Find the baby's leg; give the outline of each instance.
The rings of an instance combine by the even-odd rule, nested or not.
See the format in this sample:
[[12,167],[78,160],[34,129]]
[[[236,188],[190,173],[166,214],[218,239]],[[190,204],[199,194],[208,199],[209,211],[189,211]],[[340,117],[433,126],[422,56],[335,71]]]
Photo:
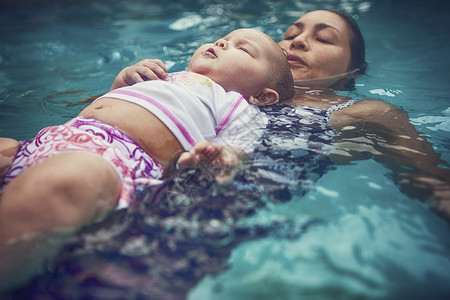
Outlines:
[[108,162],[98,155],[83,151],[71,151],[55,155],[28,169],[11,181],[4,189],[0,205],[0,244],[13,237],[17,237],[23,234],[44,232],[57,228],[75,228],[86,224],[95,220],[114,208],[117,202],[121,185],[119,178],[115,170]]
[[15,274],[8,277],[8,282],[0,282],[0,289],[10,287],[30,277],[39,269],[37,265],[48,255],[49,248],[57,248],[61,246],[48,242],[56,239],[61,242],[61,237],[68,236],[75,230],[103,216],[108,212],[114,209],[118,200],[121,184],[119,177],[114,169],[108,162],[98,155],[83,151],[72,151],[54,155],[31,167],[12,180],[5,188],[0,203],[0,269],[0,278],[7,278],[2,275]]
[[13,139],[7,138],[0,138],[0,185],[4,176],[5,176],[9,169],[15,157],[19,147],[19,142]]

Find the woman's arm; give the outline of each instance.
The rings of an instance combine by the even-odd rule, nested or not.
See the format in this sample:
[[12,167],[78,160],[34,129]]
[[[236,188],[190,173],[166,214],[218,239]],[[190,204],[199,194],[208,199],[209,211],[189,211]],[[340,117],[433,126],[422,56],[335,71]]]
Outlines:
[[450,170],[444,169],[438,165],[448,165],[445,161],[441,160],[439,155],[435,153],[430,143],[416,131],[415,127],[410,123],[406,112],[396,107],[380,101],[372,100],[360,101],[345,109],[331,113],[330,124],[341,133],[333,143],[339,147],[331,156],[336,163],[347,163],[351,160],[360,159],[371,157],[393,170],[395,180],[406,193],[424,200],[428,201],[431,207],[450,219]]

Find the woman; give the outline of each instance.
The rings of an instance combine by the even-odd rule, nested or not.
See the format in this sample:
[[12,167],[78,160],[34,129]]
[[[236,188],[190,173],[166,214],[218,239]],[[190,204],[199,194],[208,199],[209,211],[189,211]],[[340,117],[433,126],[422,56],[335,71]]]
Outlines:
[[[295,147],[291,142],[277,144],[271,141],[277,133],[281,135],[278,141],[291,141],[298,135],[307,136],[307,141],[315,140],[313,147],[317,148],[317,143],[328,144],[330,139],[335,149],[328,155],[336,164],[344,164],[352,160],[365,159],[371,157],[385,165],[393,171],[394,179],[404,192],[429,202],[431,207],[446,218],[450,219],[450,171],[438,168],[439,164],[447,165],[433,150],[431,144],[421,137],[409,120],[406,112],[394,106],[381,101],[373,100],[354,101],[337,95],[332,91],[352,89],[354,85],[354,77],[364,73],[366,68],[364,40],[357,24],[349,15],[327,10],[315,10],[307,13],[288,27],[279,45],[287,51],[287,56],[296,85],[296,95],[287,103],[291,108],[290,114],[301,116],[305,114],[313,115],[313,121],[308,120],[292,121],[292,117],[285,118],[287,107],[282,104],[275,108],[263,109],[271,118],[263,145],[263,157],[272,156],[269,149],[276,147],[283,149]],[[305,158],[293,157],[289,163],[285,156],[277,160],[273,169],[279,169],[281,164],[286,164],[285,171],[296,167],[310,170],[302,171],[303,177],[320,162],[320,158]],[[302,148],[317,154],[317,150],[303,144]],[[281,181],[273,184],[274,189],[280,190]],[[339,132],[326,133],[330,126]],[[268,168],[267,159],[263,158],[266,162],[261,164],[263,168]],[[180,159],[189,161],[190,157],[185,154]],[[284,118],[281,126],[276,124],[280,118]],[[160,67],[153,69],[162,75]],[[295,179],[296,184],[301,184],[303,180]],[[316,127],[312,135],[309,127]],[[323,169],[318,171],[320,176],[325,173]],[[295,126],[298,131],[291,131]],[[290,135],[286,133],[289,126]]]
[[[428,200],[432,208],[446,217],[450,219],[450,171],[438,168],[438,164],[449,165],[439,158],[425,138],[420,136],[408,119],[407,113],[396,107],[380,101],[364,100],[348,105],[348,100],[333,94],[330,89],[341,90],[351,88],[354,82],[353,77],[364,73],[366,68],[364,41],[358,27],[353,19],[345,14],[326,10],[308,12],[288,27],[282,40],[278,44],[288,51],[288,58],[297,87],[317,88],[311,94],[311,89],[297,88],[297,94],[288,104],[295,106],[306,106],[322,109],[328,109],[334,105],[347,103],[347,107],[340,109],[333,109],[329,117],[329,124],[340,133],[332,143],[339,148],[330,157],[337,163],[348,163],[349,160],[362,159],[372,156],[377,160],[393,170],[395,180],[405,191],[424,200]],[[365,142],[361,144],[361,137],[365,137]]]

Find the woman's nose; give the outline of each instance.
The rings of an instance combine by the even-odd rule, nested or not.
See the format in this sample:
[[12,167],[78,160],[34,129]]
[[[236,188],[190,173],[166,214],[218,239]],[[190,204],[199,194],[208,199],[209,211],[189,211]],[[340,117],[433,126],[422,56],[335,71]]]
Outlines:
[[220,39],[215,42],[215,46],[225,49],[228,47],[227,41],[223,39]]
[[292,49],[296,49],[307,50],[308,48],[308,44],[305,36],[301,34],[297,36],[292,40],[290,47]]

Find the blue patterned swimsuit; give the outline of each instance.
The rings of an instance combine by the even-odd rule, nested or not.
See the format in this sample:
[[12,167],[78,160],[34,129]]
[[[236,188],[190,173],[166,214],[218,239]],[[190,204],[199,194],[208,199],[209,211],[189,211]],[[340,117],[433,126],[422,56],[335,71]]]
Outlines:
[[345,108],[353,104],[354,100],[350,101],[324,109],[301,106],[296,107],[284,104],[279,104],[275,106],[264,106],[259,108],[267,115],[269,120],[264,134],[260,139],[260,145],[256,148],[251,162],[236,179],[238,188],[253,189],[265,194],[269,194],[281,201],[290,199],[289,187],[296,187],[296,194],[302,194],[313,187],[315,183],[333,164],[328,155],[334,147],[331,143],[337,132],[329,126],[331,112]]

